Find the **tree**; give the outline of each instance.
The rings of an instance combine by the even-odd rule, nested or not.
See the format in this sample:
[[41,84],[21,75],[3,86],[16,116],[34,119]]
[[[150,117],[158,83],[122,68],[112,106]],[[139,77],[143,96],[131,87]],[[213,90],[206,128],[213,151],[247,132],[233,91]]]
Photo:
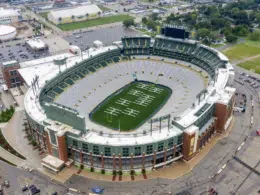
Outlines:
[[254,31],[254,32],[250,34],[249,38],[251,39],[249,40],[255,41],[259,41],[260,39],[260,31]]
[[75,18],[74,14],[73,16],[72,14],[71,19],[74,20]]
[[123,22],[123,26],[127,28],[129,28],[129,27],[134,25],[134,20],[132,19],[127,19],[129,20],[124,20]]
[[235,26],[232,30],[232,32],[234,35],[241,36],[246,36],[249,32],[247,28],[247,26],[243,25],[239,25]]
[[166,23],[171,23],[176,20],[176,18],[174,14],[172,13],[171,12],[170,17],[169,15],[166,19]]
[[157,13],[153,13],[150,15],[150,19],[154,21],[158,20],[159,18],[159,14]]
[[100,10],[98,13],[99,17],[101,14]]
[[226,37],[227,42],[231,43],[236,42],[238,38],[237,37],[237,36],[231,34],[227,36]]
[[149,20],[145,17],[142,18],[142,23],[146,24],[148,21]]
[[200,28],[202,29],[198,29],[198,33],[197,34],[198,38],[203,40],[204,39],[209,35],[210,32],[211,31],[205,28]]
[[60,16],[58,19],[59,23],[61,23],[62,22],[62,18]]
[[147,28],[151,30],[156,31],[157,30],[157,26],[156,23],[150,20],[147,22]]
[[86,12],[85,17],[88,18],[89,16],[88,12],[87,14]]

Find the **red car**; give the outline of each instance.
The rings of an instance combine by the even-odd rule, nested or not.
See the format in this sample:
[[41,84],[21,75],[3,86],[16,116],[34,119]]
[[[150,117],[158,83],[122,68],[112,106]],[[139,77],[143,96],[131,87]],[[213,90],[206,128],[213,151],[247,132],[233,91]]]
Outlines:
[[260,136],[260,129],[256,131],[256,133],[259,137]]

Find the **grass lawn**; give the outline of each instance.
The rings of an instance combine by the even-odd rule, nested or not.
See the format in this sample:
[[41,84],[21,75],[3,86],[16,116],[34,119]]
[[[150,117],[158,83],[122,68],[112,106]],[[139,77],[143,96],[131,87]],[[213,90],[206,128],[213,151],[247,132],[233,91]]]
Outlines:
[[120,131],[128,131],[133,130],[137,128],[149,119],[166,103],[170,96],[172,92],[170,88],[163,86],[145,82],[137,81],[131,83],[115,92],[107,98],[101,103],[91,112],[90,117],[93,122],[94,122],[112,129],[118,130],[120,125]]
[[98,5],[99,8],[103,11],[109,11],[112,10],[102,5]]
[[117,15],[105,17],[88,20],[77,22],[62,24],[57,25],[60,29],[64,31],[68,31],[78,29],[90,27],[107,24],[111,23],[120,22],[128,19],[132,19],[133,18],[132,16],[121,14],[123,15]]
[[239,66],[246,69],[250,70],[254,70],[256,73],[260,74],[260,57],[244,62],[240,64],[237,65]]
[[42,12],[38,14],[40,15],[44,18],[47,19],[47,16],[49,12]]
[[260,54],[260,42],[247,41],[244,43],[238,44],[233,46],[233,47],[228,48],[228,49],[223,51],[224,54],[231,60],[241,60],[247,57],[254,56]]
[[210,47],[215,48],[216,48],[226,45],[224,44],[211,44]]

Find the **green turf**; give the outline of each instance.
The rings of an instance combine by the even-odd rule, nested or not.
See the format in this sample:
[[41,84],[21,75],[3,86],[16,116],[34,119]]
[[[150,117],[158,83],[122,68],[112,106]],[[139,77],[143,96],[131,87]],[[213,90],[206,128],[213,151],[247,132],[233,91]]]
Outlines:
[[48,15],[49,12],[43,12],[39,13],[43,18],[47,19]]
[[259,42],[247,41],[247,42],[235,45],[232,47],[228,49],[223,52],[229,59],[233,61],[237,60],[241,60],[248,57],[258,55],[260,54],[260,44]]
[[254,59],[238,64],[238,66],[239,66],[246,69],[251,70],[252,70],[257,73],[260,74],[260,57]]
[[64,31],[68,31],[78,29],[90,27],[107,24],[124,21],[125,20],[131,19],[133,18],[132,16],[121,14],[123,15],[117,15],[104,17],[93,19],[77,22],[68,23],[62,24],[58,24],[57,27]]
[[[92,121],[96,123],[107,127],[113,129],[118,130],[120,125],[120,131],[129,131],[133,130],[137,128],[149,119],[166,103],[169,98],[171,94],[171,89],[165,86],[145,82],[137,81],[138,82],[133,82],[114,93],[107,98],[101,103],[91,112],[90,117]],[[141,95],[135,96],[128,93],[132,90],[137,90],[143,94],[152,96],[155,98],[145,106],[134,103]],[[148,89],[155,88],[163,89],[160,94],[153,92],[149,91],[146,89],[141,89],[136,86],[142,84],[147,84]],[[122,112],[127,109],[133,109],[140,112],[134,117],[126,114]],[[105,112],[112,107],[120,110],[118,114],[116,115],[109,114]],[[116,103],[120,98],[131,101],[127,106]]]
[[102,5],[98,5],[99,8],[103,11],[109,11],[112,10]]

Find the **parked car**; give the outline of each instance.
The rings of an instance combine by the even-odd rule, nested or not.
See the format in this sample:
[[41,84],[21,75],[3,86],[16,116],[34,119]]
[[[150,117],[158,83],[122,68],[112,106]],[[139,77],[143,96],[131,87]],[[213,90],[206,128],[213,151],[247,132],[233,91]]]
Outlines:
[[5,180],[4,183],[4,185],[8,188],[10,185],[8,180]]

